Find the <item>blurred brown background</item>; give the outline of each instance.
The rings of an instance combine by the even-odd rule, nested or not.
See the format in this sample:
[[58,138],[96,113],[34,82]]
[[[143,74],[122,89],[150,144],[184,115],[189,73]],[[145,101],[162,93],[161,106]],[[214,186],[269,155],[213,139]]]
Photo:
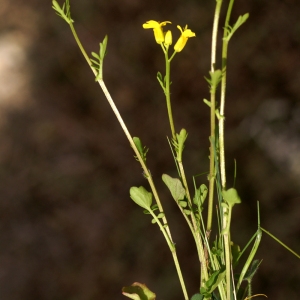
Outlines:
[[[2,300],[24,300],[28,299],[61,300],[125,299],[121,294],[121,287],[136,281],[146,283],[157,295],[158,299],[183,299],[170,253],[157,226],[151,225],[150,220],[129,198],[129,187],[146,185],[139,166],[134,160],[132,151],[92,74],[75,44],[68,26],[52,11],[50,1],[27,0],[1,0],[0,7],[0,208],[0,295]],[[236,1],[233,13],[234,21],[241,14],[249,12],[251,17],[234,36],[229,47],[226,125],[228,185],[232,185],[234,159],[237,160],[237,187],[244,203],[234,209],[232,239],[243,246],[256,230],[256,201],[260,200],[262,225],[295,250],[300,253],[300,184],[300,2],[295,0],[262,0]],[[176,56],[172,65],[172,98],[177,131],[184,126],[189,134],[184,158],[189,177],[208,170],[208,157],[209,111],[201,99],[209,97],[207,85],[203,77],[207,76],[210,65],[210,39],[215,0],[157,1],[119,0],[72,0],[72,15],[79,35],[88,52],[96,51],[105,34],[109,35],[108,52],[104,66],[105,80],[132,134],[140,137],[150,149],[148,156],[149,166],[162,196],[190,295],[198,291],[198,265],[194,245],[187,227],[161,180],[161,173],[176,174],[166,138],[169,133],[163,93],[155,78],[157,70],[163,72],[164,64],[162,51],[154,41],[151,30],[142,30],[142,24],[148,20],[171,20],[174,39],[178,37],[177,24],[188,25],[196,34],[196,38],[190,39],[184,51]],[[299,299],[300,264],[298,260],[265,234],[257,255],[263,262],[253,283],[253,293],[265,293],[271,299]]]

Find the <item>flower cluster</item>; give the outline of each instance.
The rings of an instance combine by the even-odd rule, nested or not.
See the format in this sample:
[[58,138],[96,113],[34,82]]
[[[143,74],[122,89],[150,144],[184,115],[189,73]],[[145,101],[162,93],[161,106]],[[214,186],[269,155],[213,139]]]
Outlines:
[[[160,22],[159,22],[152,20],[150,20],[143,24],[143,28],[146,29],[153,29],[155,39],[158,44],[162,44],[162,43],[167,47],[169,47],[172,43],[172,34],[170,30],[169,30],[165,33],[162,28],[164,26],[168,23],[172,23],[168,21]],[[187,24],[183,29],[182,27],[178,25],[177,28],[180,30],[181,34],[174,47],[175,52],[181,52],[182,50],[185,46],[187,42],[188,38],[196,36],[194,32],[187,28]]]

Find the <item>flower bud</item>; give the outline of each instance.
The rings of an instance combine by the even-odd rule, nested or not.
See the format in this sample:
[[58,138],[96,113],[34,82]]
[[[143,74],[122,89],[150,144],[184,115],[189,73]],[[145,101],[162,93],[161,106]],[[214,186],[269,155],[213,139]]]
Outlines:
[[170,30],[168,30],[165,35],[164,43],[166,47],[167,45],[167,47],[170,46],[172,43],[172,34]]

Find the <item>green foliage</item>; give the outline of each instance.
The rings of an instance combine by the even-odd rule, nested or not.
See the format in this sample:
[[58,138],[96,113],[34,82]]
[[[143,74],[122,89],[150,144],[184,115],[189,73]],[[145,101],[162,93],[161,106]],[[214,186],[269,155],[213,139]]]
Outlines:
[[[172,146],[168,138],[180,179],[163,174],[162,179],[170,191],[189,227],[195,241],[201,273],[200,292],[192,296],[190,300],[217,299],[216,293],[222,300],[234,300],[232,291],[234,286],[239,296],[243,295],[246,290],[251,294],[251,282],[261,262],[254,258],[262,237],[262,230],[294,254],[299,256],[267,231],[260,227],[259,206],[258,210],[258,230],[242,251],[231,240],[230,229],[233,206],[242,202],[235,188],[226,189],[224,132],[223,130],[225,117],[224,113],[227,67],[227,44],[237,30],[248,18],[250,14],[245,14],[239,17],[233,26],[228,25],[234,1],[230,0],[228,5],[223,36],[222,55],[219,63],[223,68],[216,70],[217,36],[221,12],[222,0],[216,0],[215,16],[213,25],[211,67],[208,78],[204,77],[209,84],[210,94],[210,100],[204,99],[204,103],[210,108],[211,123],[210,142],[210,168],[208,177],[209,181],[208,187],[203,183],[197,188],[194,180],[195,195],[191,198],[182,160],[182,156],[188,134],[184,128],[176,134],[171,105],[170,78],[170,64],[175,54],[184,48],[188,38],[196,35],[187,26],[183,29],[178,26],[181,33],[172,56],[168,55],[171,37],[170,31],[166,34],[162,28],[170,21],[160,22],[152,20],[144,24],[144,28],[153,29],[157,43],[161,46],[165,56],[166,70],[165,77],[158,71],[157,79],[165,94],[172,139]],[[149,193],[143,186],[130,188],[130,197],[138,205],[144,209],[144,213],[152,217],[152,223],[158,225],[170,249],[185,299],[189,299],[176,251],[164,210],[154,183],[146,165],[146,158],[148,150],[142,143],[140,138],[132,137],[116,107],[103,81],[103,63],[107,48],[108,36],[99,45],[99,53],[91,52],[92,58],[88,57],[77,35],[72,23],[69,0],[66,0],[62,7],[54,0],[52,6],[56,13],[67,22],[81,51],[95,75],[125,134],[135,152],[135,157],[140,163],[151,190]],[[137,282],[122,289],[123,295],[133,300],[155,300],[156,295],[143,284]],[[232,278],[232,273],[239,262],[240,257],[253,241],[255,237],[254,244],[238,278],[236,285]],[[215,188],[218,194],[217,209],[218,230],[215,239],[212,244],[210,238]],[[208,198],[207,227],[203,223],[202,215],[206,198]],[[216,99],[216,91],[219,85],[221,86],[219,103]],[[244,291],[240,289],[242,281],[247,281],[248,285]],[[163,39],[168,35],[168,41]],[[218,119],[219,126],[215,123]],[[152,203],[154,197],[155,203]]]
[[[133,141],[138,150],[141,157],[145,164],[146,162],[146,157],[147,153],[149,150],[149,149],[145,147],[147,146],[143,146],[141,141],[140,138],[136,137],[133,137]],[[138,159],[136,156],[136,160],[138,161]]]
[[98,54],[94,52],[91,53],[94,58],[96,58],[96,60],[94,59],[90,59],[92,63],[92,67],[96,72],[97,75],[96,76],[95,81],[102,80],[103,76],[103,66],[104,58],[107,52],[107,48],[108,36],[106,35],[102,42],[102,43],[99,44],[99,54]]
[[232,207],[236,204],[242,203],[241,202],[241,200],[238,194],[236,189],[234,188],[230,188],[230,189],[223,191],[222,194],[223,198],[230,207]]
[[257,272],[260,265],[262,261],[263,260],[259,260],[255,259],[257,260],[253,260],[251,265],[247,271],[244,277],[244,280],[251,281],[253,278],[256,272]]
[[203,300],[204,298],[204,296],[200,294],[194,294],[191,298],[190,300]]
[[56,0],[53,0],[52,3],[52,7],[56,12],[56,14],[66,21],[69,25],[70,24],[74,22],[71,18],[70,7],[69,0],[66,0],[62,7],[58,4]]
[[187,138],[187,134],[188,135],[185,129],[181,129],[180,133],[178,134],[176,134],[176,141],[174,138],[172,142],[174,146],[176,154],[177,154],[176,158],[178,162],[182,162],[182,155],[184,147],[185,142]]
[[241,252],[239,245],[237,245],[232,242],[231,243],[231,247],[232,259],[232,263],[234,267],[236,266],[239,260]]
[[[210,71],[209,73],[210,77],[204,77],[209,84],[210,90],[211,93],[215,93],[218,86],[222,78],[222,71],[220,70],[216,70],[214,71]],[[205,99],[204,98],[206,104],[210,106],[210,103]]]
[[[185,190],[180,180],[176,178],[173,178],[166,174],[163,174],[162,177],[163,182],[166,184],[169,189],[174,200],[177,202],[184,199],[185,195]],[[182,205],[180,206],[184,207],[187,205]]]
[[123,287],[122,290],[122,294],[127,297],[134,300],[155,300],[156,298],[156,294],[151,291],[145,284],[141,284],[141,283],[136,282],[131,285],[132,286]]
[[209,298],[214,290],[216,289],[220,282],[224,279],[225,275],[225,267],[222,267],[222,268],[212,273],[208,281],[206,281],[204,286],[200,288],[200,292],[204,297]]
[[200,209],[201,207],[201,210],[208,193],[208,189],[206,185],[205,184],[201,184],[199,188],[195,190],[195,195],[193,199],[193,203]]
[[225,29],[226,29],[226,33],[224,39],[225,41],[229,42],[229,41],[238,28],[244,23],[245,23],[249,16],[249,13],[247,13],[239,17],[238,20],[236,22],[232,27],[228,25]]
[[151,210],[152,198],[152,193],[147,191],[144,187],[140,186],[139,188],[137,187],[131,187],[130,190],[130,196],[133,201],[137,204],[143,208],[144,208],[147,210]]
[[159,72],[157,72],[157,79],[163,90],[165,93],[166,80],[166,76],[163,77],[161,73]]
[[155,217],[157,218],[153,218],[151,222],[153,224],[157,223],[157,219],[159,219],[165,217],[165,214],[164,213],[160,213]]

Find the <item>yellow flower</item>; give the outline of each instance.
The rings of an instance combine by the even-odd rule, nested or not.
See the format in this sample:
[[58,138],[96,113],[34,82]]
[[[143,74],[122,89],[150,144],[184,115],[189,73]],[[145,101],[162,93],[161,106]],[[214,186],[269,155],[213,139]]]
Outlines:
[[184,29],[180,28],[182,27],[178,25],[177,28],[181,31],[181,35],[175,45],[174,48],[175,51],[178,52],[182,51],[183,47],[184,48],[189,37],[193,37],[196,36],[194,32],[193,32],[189,29],[187,29],[187,24]]
[[171,45],[172,43],[172,34],[170,30],[169,29],[165,35],[165,38],[164,43],[166,47],[167,45],[167,47]]
[[160,23],[156,21],[152,20],[150,20],[143,24],[143,28],[145,29],[149,29],[151,28],[153,29],[156,42],[159,44],[163,43],[165,39],[164,34],[162,28],[162,26],[164,26],[168,23],[172,23],[168,21],[165,21]]

